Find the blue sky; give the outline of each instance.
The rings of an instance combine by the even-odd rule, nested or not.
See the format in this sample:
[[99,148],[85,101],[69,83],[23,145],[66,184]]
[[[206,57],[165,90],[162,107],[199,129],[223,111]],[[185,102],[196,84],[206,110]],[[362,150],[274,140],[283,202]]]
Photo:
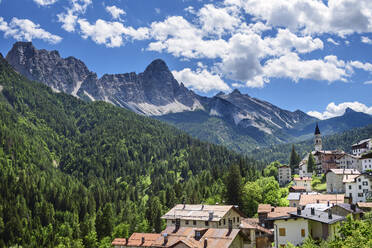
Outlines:
[[157,58],[164,59],[177,79],[201,95],[211,96],[222,90],[228,92],[235,88],[250,95],[270,102],[284,109],[293,110],[300,109],[319,118],[328,118],[343,114],[346,107],[372,114],[372,0],[331,0],[327,1],[313,0],[223,0],[219,1],[183,0],[0,0],[0,51],[4,56],[10,50],[13,43],[18,40],[31,40],[38,49],[58,50],[63,57],[74,56],[85,62],[90,70],[97,72],[100,77],[105,73],[142,72],[151,61]]

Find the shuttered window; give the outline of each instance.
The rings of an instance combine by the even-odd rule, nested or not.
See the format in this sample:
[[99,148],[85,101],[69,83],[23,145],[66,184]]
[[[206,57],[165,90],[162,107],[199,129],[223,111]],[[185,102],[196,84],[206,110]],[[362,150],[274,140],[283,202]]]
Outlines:
[[286,229],[284,228],[279,228],[279,236],[286,236]]

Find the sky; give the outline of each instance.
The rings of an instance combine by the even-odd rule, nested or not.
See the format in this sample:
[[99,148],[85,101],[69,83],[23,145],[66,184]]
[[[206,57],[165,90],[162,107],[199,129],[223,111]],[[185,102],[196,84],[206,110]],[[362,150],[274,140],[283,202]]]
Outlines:
[[212,96],[221,91],[228,93],[237,87],[241,92],[274,104],[281,108],[293,111],[299,109],[313,116],[324,119],[342,115],[348,106],[357,111],[372,114],[372,0],[222,0],[218,1],[200,0],[0,0],[0,52],[5,56],[15,41],[32,41],[37,49],[58,50],[63,57],[73,56],[85,62],[89,69],[101,76],[106,73],[142,72],[152,60],[160,58],[165,61],[177,80],[200,95]]

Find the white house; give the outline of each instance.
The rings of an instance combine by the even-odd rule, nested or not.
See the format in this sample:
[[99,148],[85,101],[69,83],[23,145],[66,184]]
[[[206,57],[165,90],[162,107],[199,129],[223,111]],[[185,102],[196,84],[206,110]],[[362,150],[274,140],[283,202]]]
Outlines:
[[348,154],[345,153],[345,154],[340,155],[336,160],[337,168],[344,169],[356,169],[354,170],[362,171],[362,162],[359,156]]
[[330,169],[326,174],[327,193],[345,193],[345,188],[344,181],[345,177],[347,179],[350,177],[355,177],[355,176],[360,174],[360,172],[356,170],[352,169]]
[[294,185],[294,186],[301,187],[305,188],[306,192],[311,192],[311,186],[312,178],[310,177],[297,177],[293,179]]
[[353,155],[359,156],[364,153],[368,151],[372,150],[372,139],[365,139],[357,143],[352,145],[352,149]]
[[344,179],[346,193],[345,191],[345,196],[351,198],[353,204],[357,203],[358,202],[366,202],[368,198],[369,199],[372,199],[372,173],[363,173],[349,180]]
[[365,154],[362,155],[360,159],[361,161],[361,171],[364,172],[368,170],[372,170],[372,152]]

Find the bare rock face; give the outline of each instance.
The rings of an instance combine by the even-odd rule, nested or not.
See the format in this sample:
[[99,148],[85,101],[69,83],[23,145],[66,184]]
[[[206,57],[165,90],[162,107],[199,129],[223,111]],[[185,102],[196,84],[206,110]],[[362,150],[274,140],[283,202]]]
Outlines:
[[14,69],[31,80],[39,81],[51,87],[55,90],[64,92],[91,101],[100,100],[108,102],[118,106],[128,108],[136,112],[147,115],[160,115],[170,113],[175,113],[189,110],[202,109],[203,107],[198,100],[198,96],[177,82],[164,61],[160,60],[155,60],[148,66],[144,72],[139,74],[133,73],[106,75],[99,79],[96,74],[90,71],[83,62],[73,57],[61,58],[58,51],[37,50],[31,42],[16,42],[6,58],[7,62],[12,65]]
[[39,81],[46,84],[56,90],[76,95],[76,90],[92,72],[90,72],[83,62],[73,57],[61,58],[58,51],[37,50],[31,42],[16,42],[13,47],[7,55],[6,59],[10,65],[12,65],[15,70],[32,80]]

